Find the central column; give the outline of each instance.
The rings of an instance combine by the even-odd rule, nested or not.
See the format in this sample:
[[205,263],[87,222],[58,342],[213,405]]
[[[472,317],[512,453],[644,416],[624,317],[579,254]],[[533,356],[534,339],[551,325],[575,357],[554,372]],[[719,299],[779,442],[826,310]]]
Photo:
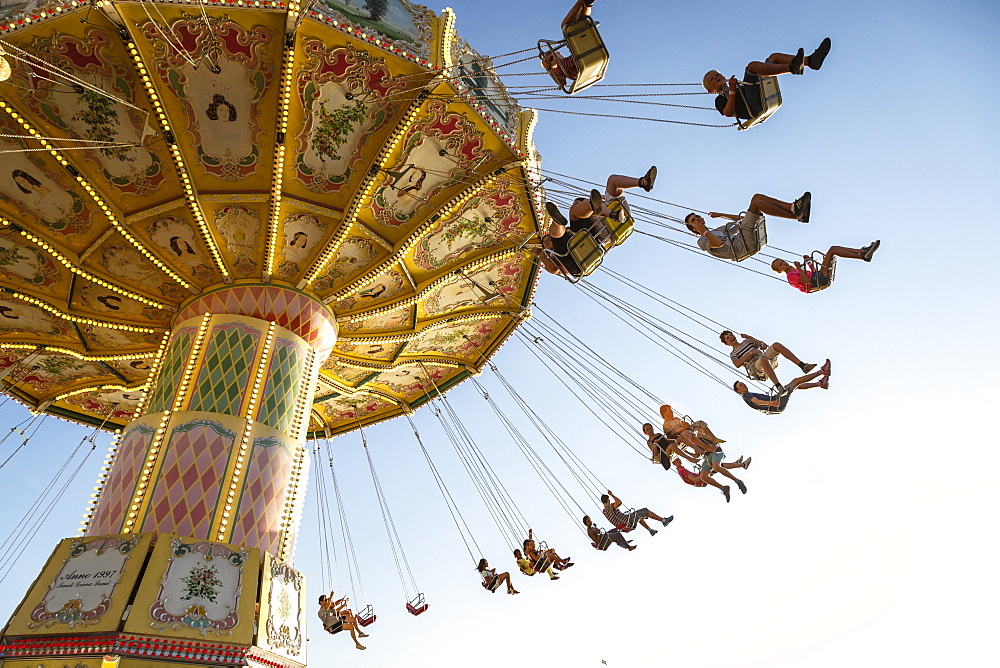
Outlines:
[[179,312],[168,341],[159,353],[155,374],[139,417],[125,427],[86,532],[86,536],[153,532],[259,548],[286,562],[291,561],[307,476],[307,459],[304,445],[319,368],[336,342],[337,323],[321,301],[294,289],[270,285],[236,285],[199,296]]

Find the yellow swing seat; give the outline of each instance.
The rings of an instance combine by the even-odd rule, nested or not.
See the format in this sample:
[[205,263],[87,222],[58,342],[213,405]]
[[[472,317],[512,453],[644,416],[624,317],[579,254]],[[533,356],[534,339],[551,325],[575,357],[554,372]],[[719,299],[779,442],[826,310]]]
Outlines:
[[554,72],[547,66],[546,70],[563,92],[571,95],[596,83],[604,78],[609,59],[608,51],[597,29],[597,24],[590,16],[585,16],[563,26],[563,39],[559,41],[539,40],[537,44],[540,58],[544,64],[547,58],[559,57],[556,52],[560,48],[564,46],[568,48],[577,71],[577,76],[571,80]]

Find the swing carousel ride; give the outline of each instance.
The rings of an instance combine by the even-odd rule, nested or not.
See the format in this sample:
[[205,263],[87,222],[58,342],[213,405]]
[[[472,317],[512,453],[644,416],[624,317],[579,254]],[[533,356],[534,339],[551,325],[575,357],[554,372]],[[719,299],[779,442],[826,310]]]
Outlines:
[[66,656],[116,654],[124,667],[159,656],[184,665],[304,666],[304,581],[291,565],[307,476],[306,439],[343,433],[407,413],[480,370],[525,317],[538,273],[529,244],[539,230],[538,160],[531,137],[535,116],[505,96],[487,61],[456,34],[451,10],[437,14],[404,0],[359,5],[337,0],[313,3],[238,0],[95,2],[55,1],[1,8],[0,153],[0,372],[5,393],[38,412],[116,433],[80,535],[60,543],[5,629],[3,666],[56,665]]

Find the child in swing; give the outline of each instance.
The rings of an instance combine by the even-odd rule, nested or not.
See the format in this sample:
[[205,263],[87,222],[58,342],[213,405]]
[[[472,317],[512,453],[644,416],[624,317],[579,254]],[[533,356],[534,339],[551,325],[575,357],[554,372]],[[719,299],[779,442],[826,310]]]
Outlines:
[[[830,284],[831,268],[834,257],[850,259],[860,259],[869,263],[880,244],[880,240],[876,240],[870,244],[861,248],[852,248],[837,246],[831,246],[825,254],[821,264],[812,271],[799,262],[790,263],[781,259],[774,259],[770,266],[776,273],[785,273],[787,282],[798,290],[807,294],[826,287]],[[808,262],[810,258],[804,255],[803,260]]]
[[[545,55],[542,59],[542,68],[551,74],[557,81],[560,86],[565,86],[568,81],[575,80],[579,74],[575,62],[572,57],[564,56],[556,51]],[[562,22],[561,28],[585,16],[590,16],[592,6],[596,0],[577,0]]]
[[805,57],[804,49],[800,48],[795,55],[772,53],[765,62],[754,61],[747,65],[742,82],[734,76],[727,79],[717,70],[711,70],[704,75],[703,84],[708,92],[717,94],[715,105],[720,114],[732,118],[748,119],[759,113],[763,105],[760,96],[760,85],[761,77],[772,76],[788,73],[802,75],[806,67],[816,71],[820,69],[831,47],[831,40],[826,37],[811,55]]

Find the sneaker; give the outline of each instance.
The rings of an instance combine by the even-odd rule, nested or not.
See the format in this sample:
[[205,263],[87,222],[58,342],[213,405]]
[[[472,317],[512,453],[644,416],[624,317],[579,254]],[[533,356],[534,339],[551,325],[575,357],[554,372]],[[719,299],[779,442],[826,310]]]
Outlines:
[[649,532],[651,536],[655,536],[658,532],[658,531],[654,529],[650,529]]
[[742,462],[744,470],[748,469],[751,463],[753,457],[749,457],[744,461]]
[[559,576],[555,575],[554,575],[550,577],[550,580],[559,580],[560,578]]
[[604,205],[603,197],[599,191],[595,189],[591,189],[589,199],[590,206],[595,215],[599,215],[603,209]]
[[828,359],[826,359],[824,364],[821,368],[822,374],[829,376],[831,372],[831,361]]
[[816,366],[816,364],[808,363],[803,363],[799,365],[803,373],[808,373],[813,370]]
[[870,262],[874,253],[878,248],[880,244],[880,240],[875,240],[875,241],[861,249],[861,259],[866,262]]
[[550,218],[556,223],[565,227],[570,226],[567,220],[560,211],[557,205],[553,202],[546,202],[545,208]]
[[573,562],[569,562],[567,557],[567,562],[563,565],[563,569],[566,569],[575,565]]
[[741,481],[737,481],[737,485],[739,489],[742,494],[746,494],[747,492],[747,488],[745,484]]
[[820,379],[819,384],[819,385],[822,389],[826,390],[829,389],[829,376],[824,376]]
[[804,71],[804,49],[800,48],[792,59],[789,64],[790,72],[795,75],[802,75]]
[[645,175],[639,179],[639,186],[647,192],[651,191],[655,182],[657,174],[657,170],[656,166],[651,166]]
[[663,527],[664,526],[665,527],[670,524],[673,520],[675,516],[670,516],[662,520]]
[[779,383],[779,384],[775,385],[774,387],[777,393],[777,396],[780,397],[788,394],[789,390],[783,385]]
[[823,63],[831,48],[831,41],[829,37],[826,37],[813,53],[809,57],[809,67],[814,70],[819,70],[822,66]]
[[807,191],[799,198],[793,202],[792,211],[798,221],[805,223],[809,223],[811,208],[811,192]]
[[725,497],[727,503],[729,503],[731,499],[730,494],[730,488],[729,486],[725,486],[722,488],[722,492]]

